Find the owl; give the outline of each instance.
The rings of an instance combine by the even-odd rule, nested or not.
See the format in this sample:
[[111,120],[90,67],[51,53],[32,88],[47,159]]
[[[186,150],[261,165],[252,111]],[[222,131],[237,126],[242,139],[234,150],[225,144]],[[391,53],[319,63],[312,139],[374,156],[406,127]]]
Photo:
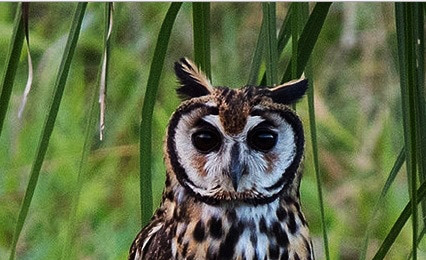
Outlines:
[[299,195],[299,187],[304,149],[304,134],[301,120],[290,106],[304,95],[308,86],[307,80],[303,79],[272,87],[245,86],[240,89],[233,89],[226,87],[213,87],[204,74],[189,59],[183,58],[175,63],[174,69],[180,85],[176,92],[183,101],[171,117],[167,130],[165,145],[166,180],[161,204],[148,224],[139,232],[130,249],[129,259],[153,259],[157,260],[184,259],[314,259],[314,254],[306,220],[301,210]]

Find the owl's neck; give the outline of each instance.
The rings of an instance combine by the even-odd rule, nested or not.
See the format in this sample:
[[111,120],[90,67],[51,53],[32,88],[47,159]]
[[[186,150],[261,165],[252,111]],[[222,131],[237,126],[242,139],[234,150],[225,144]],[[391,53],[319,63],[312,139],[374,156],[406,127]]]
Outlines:
[[246,259],[252,259],[256,256],[260,259],[273,259],[277,256],[288,256],[296,259],[296,255],[301,259],[313,259],[313,254],[307,225],[299,205],[298,197],[283,196],[268,204],[258,205],[230,203],[214,205],[204,203],[194,198],[182,187],[178,185],[166,187],[161,209],[167,222],[176,224],[174,246],[174,254],[176,259],[185,258],[191,252],[195,259],[224,259],[231,258],[236,259],[244,255]]

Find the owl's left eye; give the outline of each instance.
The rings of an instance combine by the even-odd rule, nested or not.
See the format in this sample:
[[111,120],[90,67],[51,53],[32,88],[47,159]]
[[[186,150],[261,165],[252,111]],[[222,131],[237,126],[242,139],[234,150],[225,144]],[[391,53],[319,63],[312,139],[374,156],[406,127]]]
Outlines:
[[207,130],[202,130],[195,132],[192,136],[192,142],[195,148],[199,151],[203,153],[208,153],[220,147],[221,141],[220,135],[216,132],[210,129],[205,129]]
[[273,131],[267,128],[258,128],[251,131],[248,136],[248,142],[249,146],[255,149],[263,152],[267,152],[273,148],[276,145],[277,141],[277,134]]

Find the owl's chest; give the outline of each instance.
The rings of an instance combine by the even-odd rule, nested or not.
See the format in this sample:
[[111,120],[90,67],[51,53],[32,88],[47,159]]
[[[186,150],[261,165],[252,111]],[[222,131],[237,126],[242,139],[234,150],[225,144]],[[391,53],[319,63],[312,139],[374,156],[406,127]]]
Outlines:
[[176,232],[172,242],[172,253],[175,259],[313,259],[312,251],[308,231],[301,212],[297,212],[297,207],[282,208],[278,202],[274,205],[270,205],[230,208],[217,208],[210,206],[205,206],[199,209],[200,211],[188,222],[183,221],[176,224]]

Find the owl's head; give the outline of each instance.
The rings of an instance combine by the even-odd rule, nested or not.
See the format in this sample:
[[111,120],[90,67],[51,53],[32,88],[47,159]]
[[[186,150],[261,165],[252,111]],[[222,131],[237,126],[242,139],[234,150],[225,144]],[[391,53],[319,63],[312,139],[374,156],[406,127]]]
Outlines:
[[289,105],[301,98],[307,90],[307,79],[291,82],[271,88],[252,86],[246,86],[240,89],[232,89],[225,87],[212,87],[209,81],[191,61],[184,58],[175,63],[175,71],[180,84],[177,92],[184,101],[172,116],[167,130],[166,151],[166,161],[169,167],[169,171],[188,192],[206,203],[215,204],[232,201],[259,204],[267,203],[275,199],[284,192],[292,193],[298,191],[300,176],[299,170],[304,152],[304,138],[302,122]]

